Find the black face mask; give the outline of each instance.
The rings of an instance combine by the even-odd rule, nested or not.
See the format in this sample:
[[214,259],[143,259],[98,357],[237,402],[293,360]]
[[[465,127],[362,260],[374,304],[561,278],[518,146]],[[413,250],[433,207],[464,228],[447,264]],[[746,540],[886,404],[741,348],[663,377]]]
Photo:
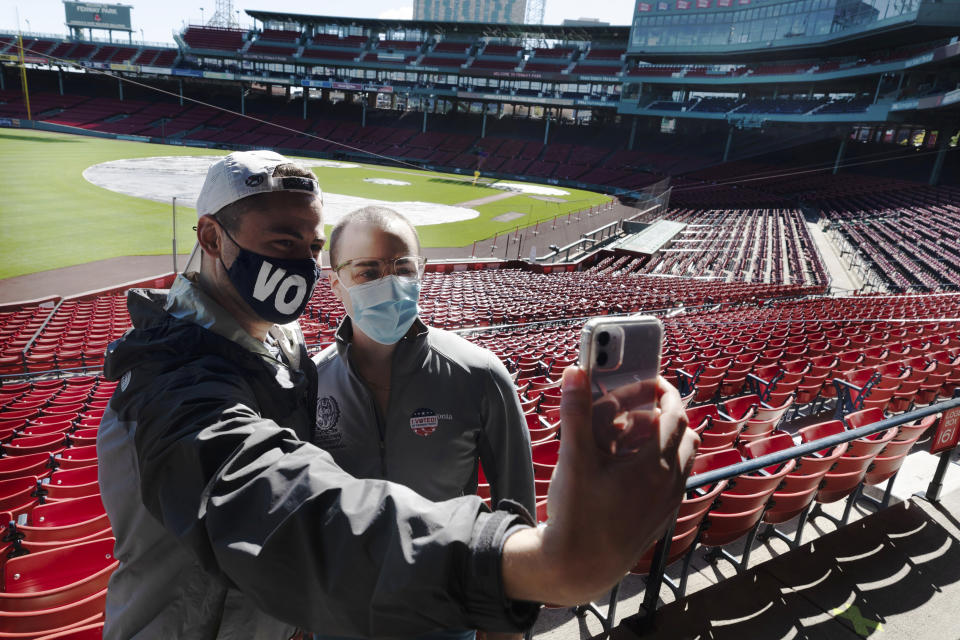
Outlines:
[[239,251],[231,266],[227,268],[220,259],[235,289],[256,314],[265,320],[278,324],[285,324],[297,319],[307,305],[322,271],[314,259],[282,259],[265,256],[241,247],[224,227],[220,225],[224,232]]

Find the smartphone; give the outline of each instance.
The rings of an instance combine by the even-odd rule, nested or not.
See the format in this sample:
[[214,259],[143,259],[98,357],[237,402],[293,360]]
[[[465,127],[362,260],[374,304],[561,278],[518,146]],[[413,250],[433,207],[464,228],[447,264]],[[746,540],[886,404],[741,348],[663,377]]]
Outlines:
[[[655,380],[659,374],[663,334],[663,326],[659,319],[653,316],[638,316],[624,317],[595,317],[586,322],[582,331],[579,364],[589,375],[594,400],[623,385],[646,380]],[[656,393],[655,385],[649,385],[649,398],[643,397],[634,408],[640,410],[651,410],[655,407]]]

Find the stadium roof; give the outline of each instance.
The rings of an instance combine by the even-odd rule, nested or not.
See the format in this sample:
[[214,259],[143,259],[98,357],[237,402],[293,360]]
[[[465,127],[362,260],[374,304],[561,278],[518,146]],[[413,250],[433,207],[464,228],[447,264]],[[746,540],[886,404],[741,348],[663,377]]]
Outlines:
[[837,36],[827,41],[819,41],[801,45],[785,40],[778,41],[776,46],[742,45],[715,47],[704,46],[676,47],[653,47],[646,49],[628,49],[629,55],[648,62],[703,64],[718,61],[718,56],[722,56],[722,62],[739,62],[784,61],[803,59],[828,58],[834,56],[848,56],[905,46],[921,44],[955,36],[957,32],[956,26],[936,26],[907,23],[885,28],[879,28],[863,33]]
[[543,25],[466,22],[452,22],[417,20],[362,18],[288,13],[259,10],[245,10],[248,15],[262,22],[275,22],[298,23],[304,25],[332,25],[364,28],[383,31],[392,30],[418,30],[444,34],[459,33],[475,36],[497,37],[502,38],[537,37],[560,40],[617,40],[626,45],[630,30],[630,25],[617,26],[607,25]]

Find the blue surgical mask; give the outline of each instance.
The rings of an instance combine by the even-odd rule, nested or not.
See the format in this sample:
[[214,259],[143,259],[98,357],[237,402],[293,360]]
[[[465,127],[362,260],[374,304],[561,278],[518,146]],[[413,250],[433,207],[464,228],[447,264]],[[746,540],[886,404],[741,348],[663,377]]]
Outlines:
[[389,275],[372,282],[355,285],[346,289],[352,306],[352,320],[362,332],[376,342],[386,345],[395,344],[406,334],[418,315],[418,301],[421,283],[418,279]]

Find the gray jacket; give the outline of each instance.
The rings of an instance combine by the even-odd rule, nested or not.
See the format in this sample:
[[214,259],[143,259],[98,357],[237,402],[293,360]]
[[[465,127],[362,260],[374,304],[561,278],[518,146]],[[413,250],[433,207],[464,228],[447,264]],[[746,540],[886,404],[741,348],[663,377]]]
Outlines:
[[282,354],[278,358],[239,328],[230,316],[188,279],[180,277],[170,292],[132,290],[127,302],[135,328],[108,348],[104,376],[119,383],[98,431],[100,492],[117,539],[115,554],[120,563],[108,586],[104,638],[285,639],[298,627],[333,635],[360,637],[406,636],[439,629],[468,628],[514,631],[531,625],[537,606],[505,600],[500,577],[500,548],[505,537],[524,520],[504,511],[490,514],[476,496],[432,504],[405,487],[378,480],[357,480],[340,469],[326,452],[309,442],[316,423],[316,377],[295,324],[272,329]]
[[328,450],[341,468],[359,478],[383,478],[408,486],[431,501],[476,493],[478,459],[491,486],[494,506],[505,497],[521,504],[531,513],[535,512],[534,482],[529,433],[512,380],[496,355],[449,332],[424,326],[419,320],[397,345],[392,360],[390,397],[386,416],[382,414],[370,391],[357,374],[350,359],[352,324],[348,316],[338,329],[336,342],[314,357],[318,376],[318,419],[315,440]]

